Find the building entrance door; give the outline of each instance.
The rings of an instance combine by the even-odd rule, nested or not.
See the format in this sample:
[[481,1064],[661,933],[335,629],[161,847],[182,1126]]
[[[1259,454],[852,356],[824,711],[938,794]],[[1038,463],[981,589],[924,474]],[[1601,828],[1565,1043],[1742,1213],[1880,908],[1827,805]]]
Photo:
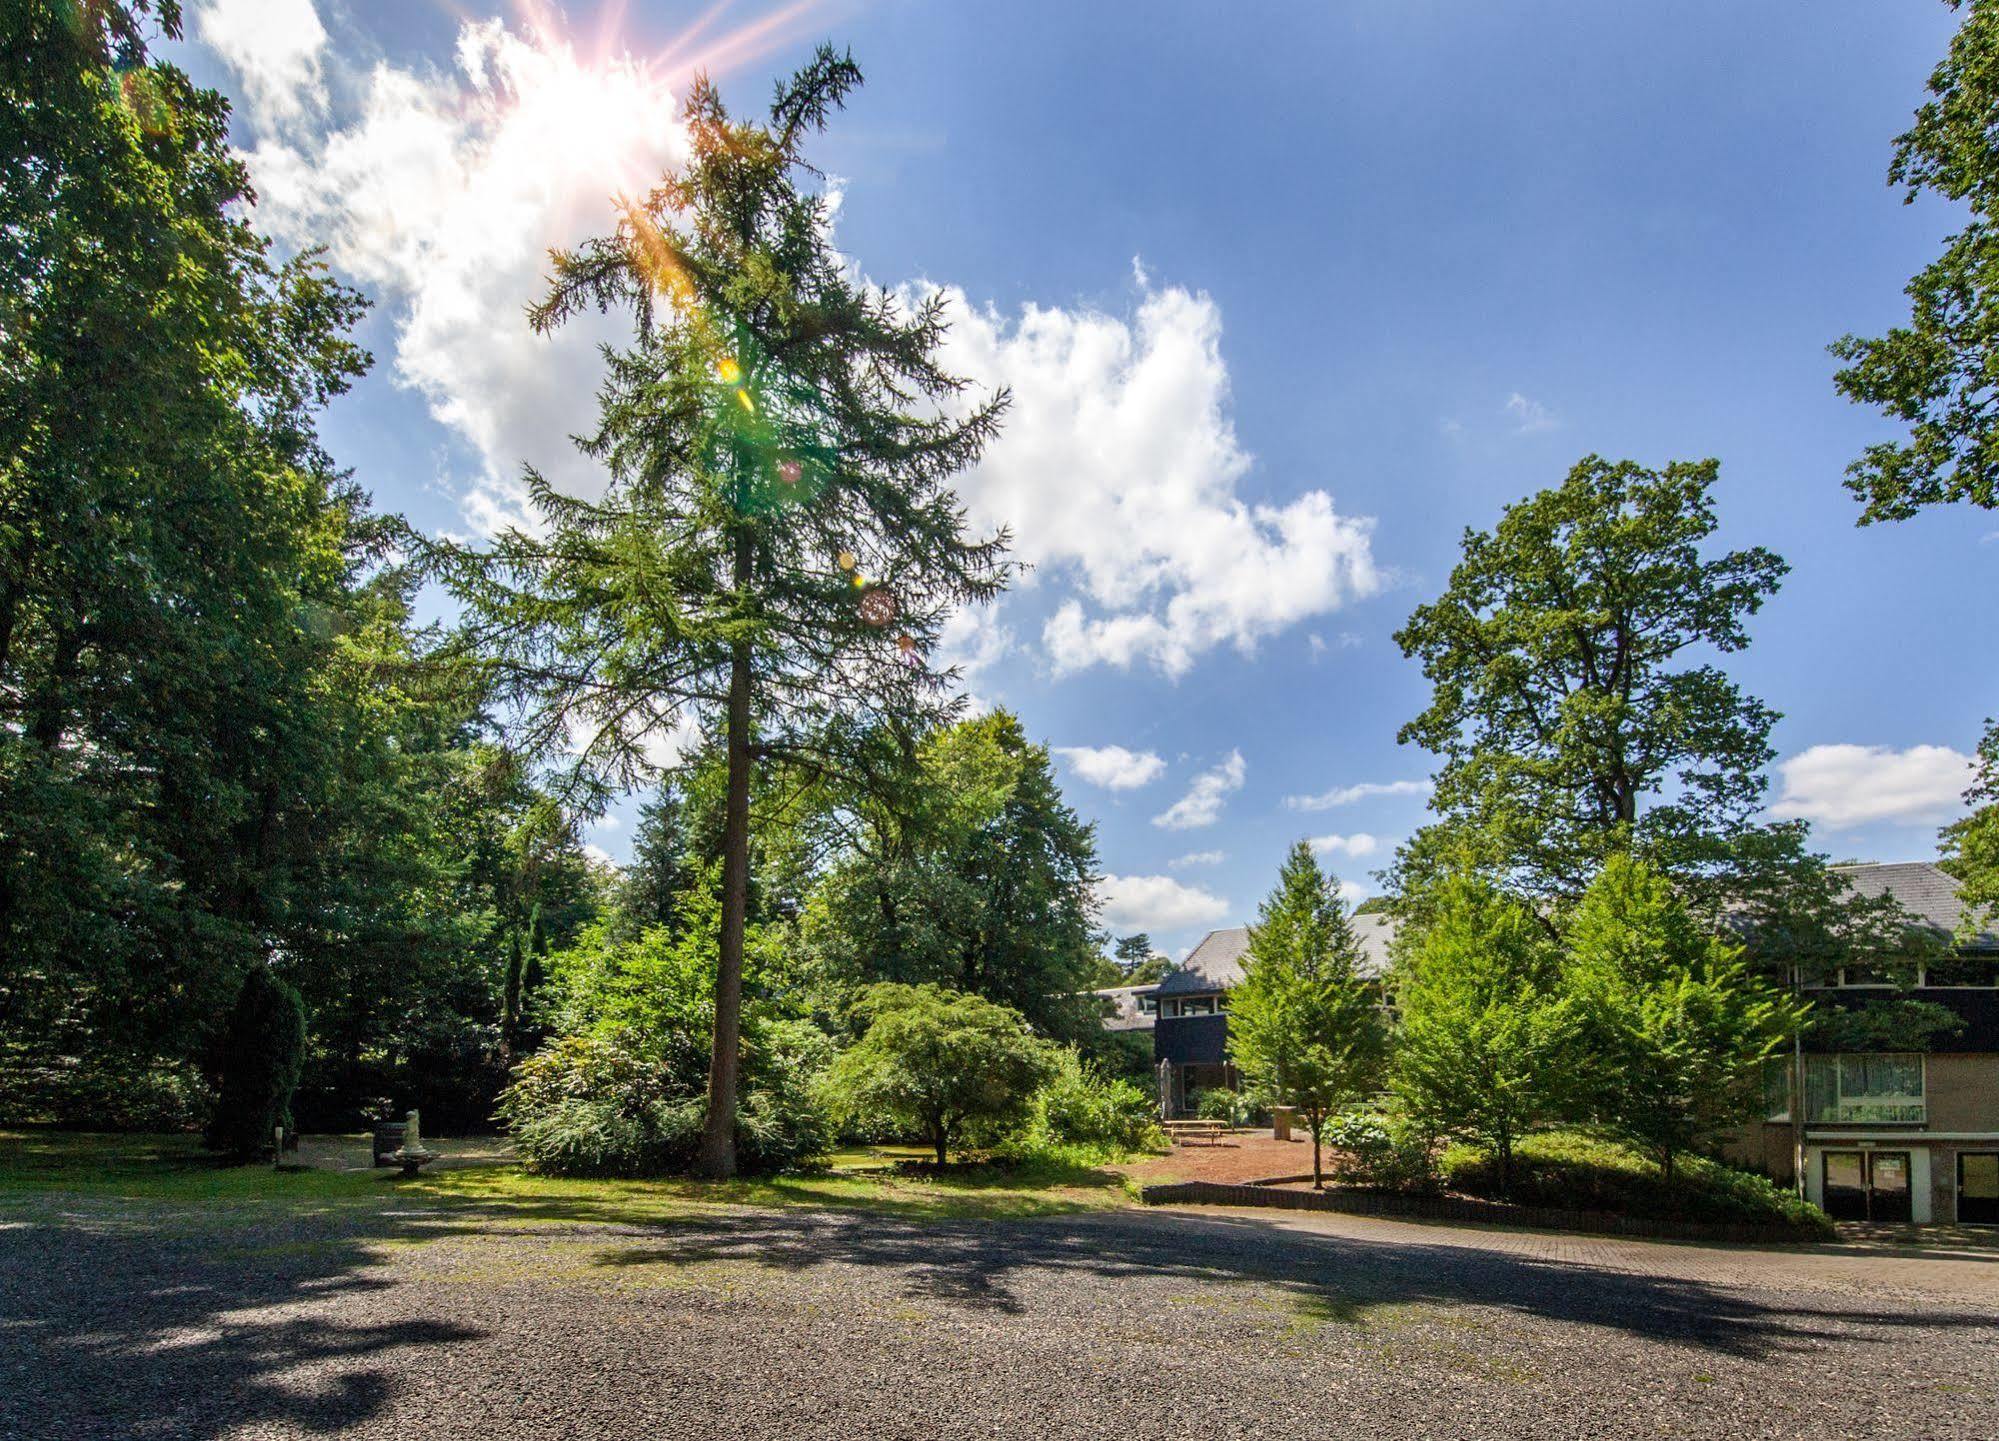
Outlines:
[[1910,1152],[1904,1151],[1855,1151],[1828,1151],[1823,1155],[1824,1209],[1833,1219],[1884,1222],[1908,1222],[1912,1217]]
[[1967,1224],[1999,1224],[1999,1152],[1959,1152],[1957,1160],[1957,1221]]

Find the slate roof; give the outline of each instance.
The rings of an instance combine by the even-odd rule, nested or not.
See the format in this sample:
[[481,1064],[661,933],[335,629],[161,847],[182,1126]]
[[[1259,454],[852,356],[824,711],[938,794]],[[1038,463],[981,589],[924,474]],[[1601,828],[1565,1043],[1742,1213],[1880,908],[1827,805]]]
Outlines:
[[1154,1028],[1156,1015],[1140,1010],[1139,997],[1156,992],[1159,988],[1158,982],[1140,985],[1099,989],[1093,993],[1106,1003],[1102,1024],[1106,1031],[1150,1030]]
[[[1229,989],[1242,980],[1248,943],[1248,927],[1235,927],[1210,932],[1177,970],[1169,974],[1157,987],[1161,997],[1209,994]],[[1397,927],[1393,918],[1384,914],[1374,913],[1350,917],[1363,950],[1362,975],[1371,978],[1384,976],[1389,968],[1389,946]]]
[[[1859,894],[1871,898],[1890,893],[1901,905],[1922,921],[1955,937],[1966,918],[1966,909],[1958,895],[1957,882],[1933,862],[1910,862],[1902,863],[1866,863],[1833,867]],[[1999,932],[1989,926],[1973,937],[1970,946],[1976,949],[1999,949]]]

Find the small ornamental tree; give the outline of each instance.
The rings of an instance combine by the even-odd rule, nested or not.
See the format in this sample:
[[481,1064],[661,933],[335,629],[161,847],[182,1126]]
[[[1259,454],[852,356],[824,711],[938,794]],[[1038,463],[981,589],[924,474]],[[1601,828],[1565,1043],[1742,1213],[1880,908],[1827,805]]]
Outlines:
[[1489,1149],[1499,1164],[1502,1194],[1510,1192],[1515,1142],[1560,1114],[1573,1089],[1581,1032],[1576,1006],[1560,993],[1560,955],[1545,929],[1525,907],[1481,881],[1462,877],[1446,882],[1435,899],[1431,919],[1401,961],[1395,990],[1399,1018],[1392,1086],[1401,1111],[1433,1134],[1466,1136]]
[[1244,979],[1229,995],[1228,1054],[1254,1092],[1267,1102],[1297,1108],[1312,1133],[1314,1186],[1323,1188],[1322,1135],[1328,1118],[1369,1094],[1376,1084],[1385,1044],[1385,1025],[1374,993],[1360,973],[1361,949],[1333,877],[1321,871],[1308,843],[1301,841],[1288,854],[1276,889],[1260,908],[1258,925],[1251,927]]
[[1020,1013],[979,997],[936,987],[884,983],[868,988],[857,1011],[867,1031],[836,1063],[831,1077],[835,1093],[852,1120],[867,1122],[887,1121],[927,1140],[941,1168],[968,1126],[993,1133],[1026,1120],[1033,1095],[1058,1073],[1057,1048],[1035,1036]]
[[1762,1063],[1779,1052],[1803,1018],[1798,1004],[1752,975],[1737,949],[1703,930],[1663,877],[1640,861],[1613,856],[1586,894],[1569,929],[1568,984],[1585,1019],[1595,1060],[1591,1115],[1602,1130],[1650,1153],[1670,1180],[1677,1155],[1705,1148],[1720,1132],[1754,1118],[1762,1104]]
[[256,1156],[272,1142],[277,1127],[291,1128],[291,1100],[299,1080],[304,1057],[306,1024],[303,1004],[297,991],[260,964],[245,974],[229,1017],[222,1042],[218,1098],[205,1137],[208,1147],[231,1157],[245,1159]]

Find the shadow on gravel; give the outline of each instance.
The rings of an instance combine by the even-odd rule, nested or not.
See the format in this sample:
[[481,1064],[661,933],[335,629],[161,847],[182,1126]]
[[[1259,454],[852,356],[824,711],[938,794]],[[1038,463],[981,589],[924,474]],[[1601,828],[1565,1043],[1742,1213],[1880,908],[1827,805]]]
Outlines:
[[800,1272],[838,1264],[883,1269],[900,1275],[906,1295],[1019,1313],[1033,1273],[1080,1273],[1110,1279],[1133,1277],[1260,1283],[1288,1296],[1300,1316],[1357,1326],[1378,1308],[1474,1304],[1749,1359],[1856,1342],[1856,1329],[1877,1328],[1881,1344],[1900,1328],[1992,1328],[1995,1315],[1934,1309],[1900,1311],[1826,1300],[1808,1305],[1769,1304],[1740,1289],[1411,1240],[1380,1242],[1272,1229],[1240,1218],[1137,1215],[1126,1213],[1002,1223],[910,1223],[881,1217],[832,1215],[690,1221],[646,1244],[610,1251],[601,1262],[610,1267],[672,1267],[727,1259]]
[[[173,1216],[169,1225],[142,1218],[132,1208],[81,1203],[0,1211],[0,1436],[211,1438],[243,1428],[312,1433],[334,1432],[384,1412],[394,1401],[396,1371],[425,1364],[420,1349],[477,1338],[484,1333],[461,1324],[423,1319],[342,1322],[295,1304],[391,1289],[360,1272],[381,1258],[375,1245],[441,1229],[399,1209],[391,1190],[380,1213]],[[293,1385],[281,1373],[322,1364],[327,1370],[304,1385]],[[456,1218],[443,1232],[468,1229],[472,1218]]]

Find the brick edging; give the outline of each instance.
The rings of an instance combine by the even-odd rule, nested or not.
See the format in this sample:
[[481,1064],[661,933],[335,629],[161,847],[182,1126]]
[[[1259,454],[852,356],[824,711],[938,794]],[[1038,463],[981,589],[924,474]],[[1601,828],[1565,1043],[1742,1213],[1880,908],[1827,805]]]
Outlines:
[[1746,1243],[1805,1243],[1823,1239],[1787,1226],[1765,1224],[1684,1222],[1452,1197],[1422,1196],[1390,1192],[1336,1189],[1319,1192],[1277,1189],[1285,1182],[1310,1181],[1310,1175],[1277,1177],[1249,1183],[1187,1182],[1157,1184],[1141,1188],[1140,1199],[1145,1204],[1226,1205],[1321,1211],[1571,1231],[1658,1239]]

